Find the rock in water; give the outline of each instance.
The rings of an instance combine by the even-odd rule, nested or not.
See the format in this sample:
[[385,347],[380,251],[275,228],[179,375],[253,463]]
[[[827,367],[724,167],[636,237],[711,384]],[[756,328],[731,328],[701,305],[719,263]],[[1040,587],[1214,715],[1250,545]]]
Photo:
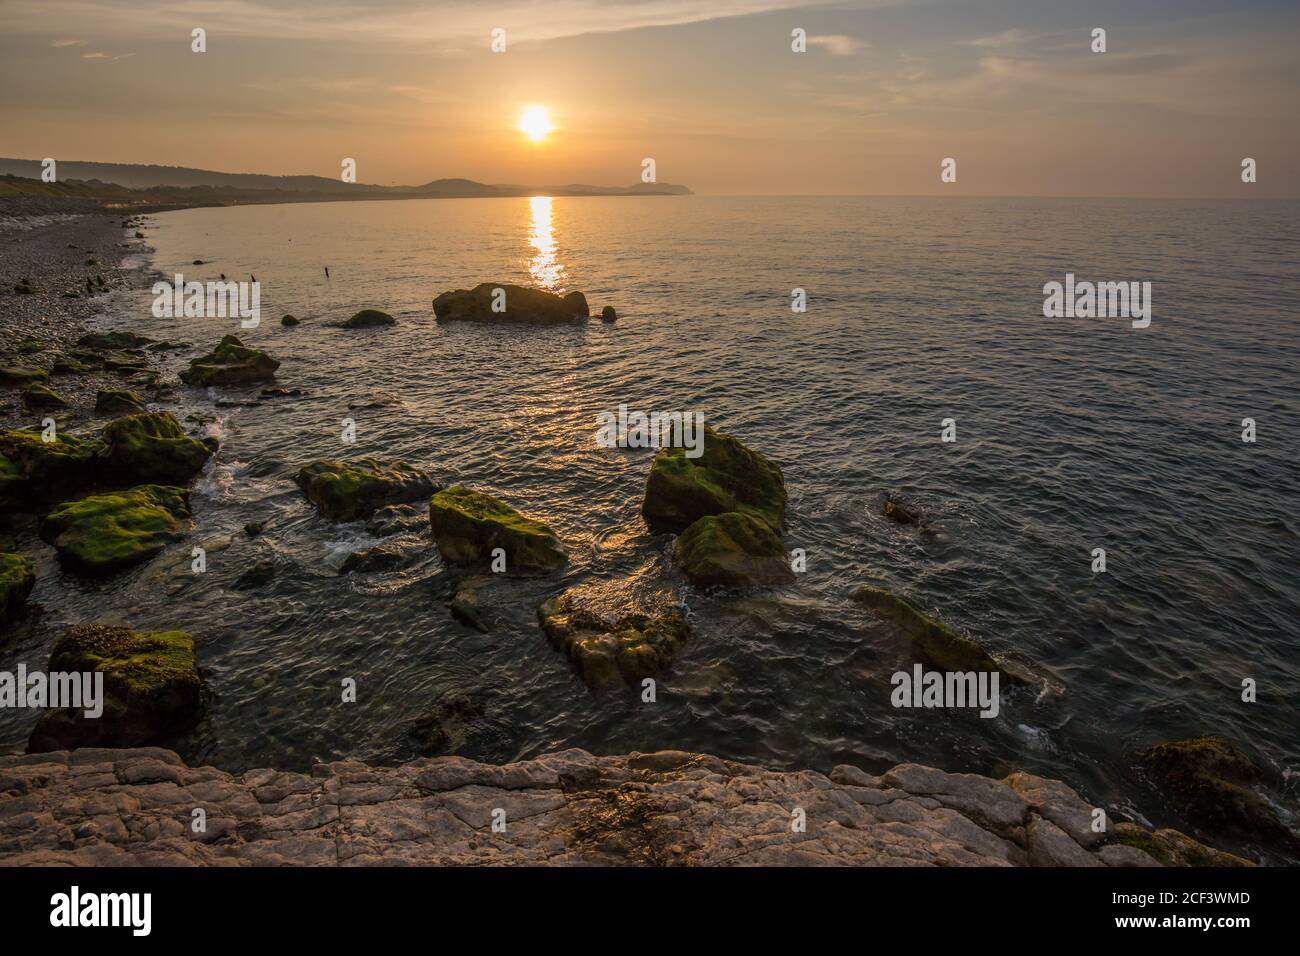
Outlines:
[[943,670],[955,672],[978,671],[997,672],[1010,683],[1021,684],[1034,683],[1033,679],[1018,667],[1000,662],[975,642],[958,634],[917,609],[907,602],[880,588],[864,585],[851,595],[854,601],[870,609],[895,626],[911,643],[913,650],[927,662]]
[[192,729],[200,716],[202,683],[198,672],[194,640],[184,631],[136,632],[127,627],[94,624],[69,627],[50,653],[50,672],[103,672],[103,715],[87,720],[83,709],[48,710],[42,717],[32,735],[27,749],[31,753],[82,747],[131,747],[151,744],[176,737]]
[[180,485],[186,484],[199,474],[212,452],[208,445],[187,436],[171,413],[146,413],[120,418],[108,424],[103,433],[105,443],[104,460],[111,474],[129,483]]
[[486,580],[485,576],[475,576],[458,582],[448,605],[451,616],[465,625],[486,633],[489,629],[482,617],[478,589]]
[[661,448],[655,457],[647,482],[642,514],[652,533],[681,532],[702,517],[730,512],[739,512],[763,520],[777,535],[783,530],[786,495],[781,469],[763,456],[749,449],[736,439],[705,426],[701,456],[694,458],[687,457],[685,448]]
[[23,555],[11,553],[0,553],[0,624],[4,624],[18,616],[36,581],[34,569],[30,561]]
[[[562,296],[544,290],[500,283],[480,283],[472,290],[455,290],[442,293],[432,301],[437,321],[476,321],[494,323],[506,322],[536,324],[555,324],[584,322],[589,316],[589,309],[584,295],[580,292],[572,292]],[[497,303],[503,303],[504,311],[494,311],[493,306]]]
[[190,529],[189,492],[184,488],[155,485],[145,485],[125,491],[91,496],[58,506],[42,520],[39,531],[41,539],[55,547],[64,566],[70,570],[89,575],[107,575],[151,558],[169,544],[182,538]]
[[32,383],[22,394],[22,400],[25,406],[32,409],[47,409],[66,408],[69,404],[65,398],[44,384],[38,383]]
[[95,412],[111,415],[129,415],[146,412],[146,404],[143,398],[135,392],[128,390],[111,389],[97,391],[96,395]]
[[181,380],[187,384],[198,386],[233,384],[269,380],[273,378],[280,363],[261,351],[244,345],[239,339],[232,335],[226,335],[210,355],[191,360],[190,368],[180,373]]
[[441,487],[424,471],[400,461],[390,461],[373,458],[364,458],[353,462],[317,461],[301,469],[294,478],[298,486],[322,516],[330,520],[344,522],[367,517],[382,506],[419,500],[428,497]]
[[493,560],[493,550],[501,548],[505,555],[505,572],[512,574],[533,574],[550,572],[564,565],[567,558],[554,532],[544,524],[526,517],[494,497],[458,485],[433,496],[430,501],[429,519],[432,532],[443,558],[449,563],[488,564]]
[[282,326],[297,326],[301,321],[291,314],[286,314],[282,316],[281,322]]
[[351,318],[342,323],[342,327],[350,329],[367,328],[393,325],[396,321],[394,317],[382,311],[374,309],[364,309],[354,314]]
[[35,502],[54,499],[85,487],[95,478],[94,464],[97,446],[59,432],[52,441],[45,442],[41,432],[32,430],[15,430],[0,433],[0,507],[29,509]]
[[101,333],[89,333],[82,336],[78,339],[77,345],[83,348],[101,350],[124,350],[137,349],[157,341],[151,338],[122,331]]
[[1218,737],[1207,736],[1160,744],[1140,754],[1139,761],[1174,806],[1192,822],[1214,832],[1294,846],[1300,845],[1295,834],[1282,824],[1276,813],[1252,788],[1264,782],[1264,774],[1232,743]]
[[601,315],[602,322],[615,322],[618,317],[616,310],[611,306],[607,305],[602,308]]
[[882,515],[898,523],[920,526],[922,522],[920,514],[915,508],[891,495],[885,498],[882,508]]
[[338,573],[343,574],[354,572],[367,573],[387,572],[398,569],[410,559],[411,553],[391,543],[385,543],[349,554],[340,567]]
[[675,555],[687,577],[698,586],[721,586],[741,588],[787,584],[794,580],[781,540],[765,521],[736,511],[700,518],[682,533],[675,544]]
[[581,606],[570,590],[544,603],[538,610],[540,623],[550,642],[572,662],[589,688],[599,689],[620,681],[633,686],[667,666],[677,654],[689,635],[689,629],[682,615],[675,609],[655,615],[632,613],[608,620]]

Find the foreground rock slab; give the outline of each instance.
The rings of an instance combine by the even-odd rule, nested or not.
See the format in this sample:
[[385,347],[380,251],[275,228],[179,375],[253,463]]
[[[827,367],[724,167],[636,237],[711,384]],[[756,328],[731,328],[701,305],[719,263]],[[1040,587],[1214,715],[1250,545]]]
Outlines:
[[[1086,865],[1159,865],[1141,849],[1114,841],[1090,851],[1040,815],[1010,787],[987,778],[903,765],[878,778],[846,765],[827,776],[813,771],[776,772],[711,756],[673,751],[600,757],[575,749],[498,767],[458,757],[425,758],[387,769],[349,760],[316,765],[309,774],[262,769],[235,776],[210,767],[190,768],[168,749],[85,749],[0,758],[0,864],[7,865],[697,865],[1016,866],[1053,863],[1063,856]],[[206,810],[207,832],[192,832],[193,809]],[[992,794],[997,813],[992,819],[974,809]],[[792,832],[793,811],[806,814],[806,831]],[[494,811],[505,811],[506,832],[493,832]]]

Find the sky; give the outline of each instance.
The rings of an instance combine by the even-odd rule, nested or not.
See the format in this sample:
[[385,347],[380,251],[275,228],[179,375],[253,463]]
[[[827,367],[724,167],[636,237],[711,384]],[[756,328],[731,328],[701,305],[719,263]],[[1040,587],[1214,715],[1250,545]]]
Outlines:
[[[1300,198],[1300,2],[1285,0],[864,0],[843,5],[789,0],[613,0],[0,0],[0,157],[194,166],[225,171],[339,176],[343,157],[356,159],[358,182],[411,185],[453,176],[494,183],[627,185],[639,180],[644,158],[654,158],[657,178],[709,194],[922,194]],[[538,143],[516,128],[522,113],[533,104],[547,109],[555,129]],[[1258,182],[1241,183],[1241,162],[1256,159]],[[941,162],[956,159],[956,182],[941,182]],[[206,53],[191,51],[194,28],[206,30]],[[1106,53],[1091,51],[1096,26],[1106,30]],[[796,28],[807,34],[807,52],[790,49]],[[505,52],[492,52],[492,31],[505,30]]]

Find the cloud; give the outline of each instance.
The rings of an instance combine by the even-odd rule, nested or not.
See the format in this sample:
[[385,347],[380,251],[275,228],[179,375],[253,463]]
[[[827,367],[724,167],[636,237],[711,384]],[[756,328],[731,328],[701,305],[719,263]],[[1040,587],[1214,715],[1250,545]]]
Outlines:
[[830,55],[839,56],[849,56],[870,45],[859,39],[845,35],[834,34],[828,35],[808,36],[807,41],[809,45],[824,47]]
[[109,59],[109,54],[102,52],[92,52],[90,53],[83,53],[81,56],[82,59]]
[[1000,33],[955,41],[958,46],[966,46],[982,48],[996,48],[1022,45],[1034,36],[1027,31],[1022,29],[1010,29]]
[[69,39],[57,39],[51,42],[51,47],[58,48],[85,46],[88,41],[81,39],[67,38]]

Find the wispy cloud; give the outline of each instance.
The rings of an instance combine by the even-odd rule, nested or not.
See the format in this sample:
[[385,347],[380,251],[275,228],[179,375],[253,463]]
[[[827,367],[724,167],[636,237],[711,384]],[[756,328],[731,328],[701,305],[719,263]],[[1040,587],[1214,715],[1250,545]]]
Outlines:
[[836,56],[849,56],[869,46],[866,42],[850,36],[839,34],[810,36],[807,39],[808,44],[824,48],[827,53]]
[[68,38],[66,39],[57,39],[51,42],[50,47],[59,48],[82,46],[86,46],[88,41],[82,39]]

